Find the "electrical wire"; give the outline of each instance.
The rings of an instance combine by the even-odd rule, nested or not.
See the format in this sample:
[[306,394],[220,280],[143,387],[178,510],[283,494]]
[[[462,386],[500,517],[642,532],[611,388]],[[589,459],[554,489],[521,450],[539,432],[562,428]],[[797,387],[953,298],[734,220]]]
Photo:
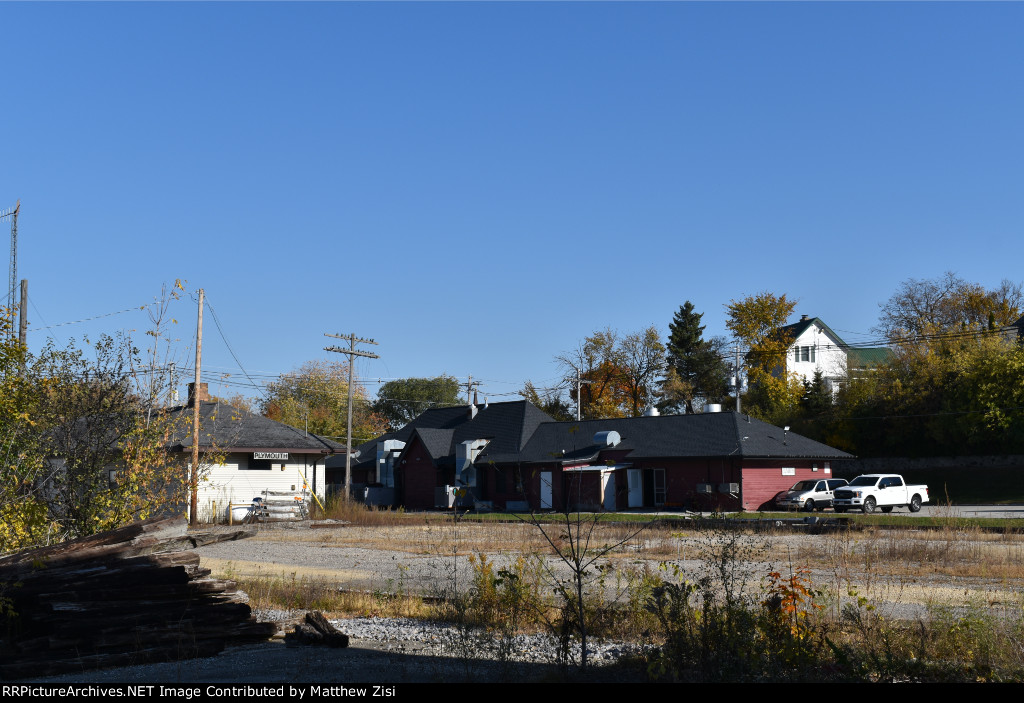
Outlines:
[[221,336],[221,337],[238,366],[249,381],[253,388],[259,391],[266,398],[267,396],[261,387],[256,384],[245,369],[227,338],[219,321],[219,319],[207,296],[205,304],[209,308],[216,326]]

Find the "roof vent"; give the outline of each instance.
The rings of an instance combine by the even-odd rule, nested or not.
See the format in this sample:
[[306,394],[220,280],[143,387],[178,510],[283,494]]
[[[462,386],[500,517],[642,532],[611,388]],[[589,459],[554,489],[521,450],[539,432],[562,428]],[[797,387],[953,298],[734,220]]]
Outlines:
[[618,445],[621,441],[621,437],[617,431],[603,431],[595,433],[593,440],[594,444],[613,447]]
[[660,415],[660,414],[656,406],[651,406],[645,411],[644,416],[647,417],[655,417]]
[[703,410],[704,413],[722,413],[722,405],[718,403],[708,403],[704,405]]
[[468,418],[473,419],[477,415],[478,409],[475,404],[470,404],[468,407]]
[[808,316],[809,315],[804,314],[803,316],[802,314],[800,321],[802,322],[806,321],[810,319]]

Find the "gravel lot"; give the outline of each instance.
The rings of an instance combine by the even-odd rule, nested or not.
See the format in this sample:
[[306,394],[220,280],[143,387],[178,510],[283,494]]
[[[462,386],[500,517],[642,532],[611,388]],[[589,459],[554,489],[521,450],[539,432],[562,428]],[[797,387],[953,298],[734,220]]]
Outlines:
[[[369,683],[498,680],[522,681],[550,679],[555,673],[553,644],[542,637],[524,637],[508,643],[504,652],[496,651],[492,640],[453,627],[408,620],[365,618],[335,621],[335,625],[353,639],[348,649],[287,648],[281,640],[229,650],[213,658],[131,667],[51,678],[46,681],[90,682]],[[203,564],[219,575],[321,578],[350,590],[418,592],[429,595],[467,587],[472,582],[468,554],[473,553],[474,531],[486,540],[486,526],[464,527],[455,551],[448,535],[433,528],[356,528],[312,529],[304,523],[262,527],[250,538],[207,545],[198,549]],[[933,578],[897,578],[872,582],[872,601],[889,617],[913,619],[925,615],[927,601],[941,601],[944,593],[961,600],[970,592],[991,603],[1005,603],[1007,584],[944,576]],[[820,535],[786,534],[769,536],[767,552],[743,563],[748,572],[760,578],[772,567],[791,565],[809,540],[837,538]],[[669,537],[678,552],[666,555],[663,545],[638,543],[624,560],[633,565],[648,557],[653,563],[666,559],[680,565],[688,575],[702,567],[692,544],[677,533]],[[631,648],[608,644],[591,651],[592,662],[608,664]],[[298,620],[302,613],[257,612],[259,619],[285,624]],[[815,583],[834,586],[839,573],[820,571],[813,573]],[[635,675],[607,668],[595,674],[616,680]],[[510,555],[499,552],[489,555],[499,564]],[[372,547],[363,546],[369,534],[373,539]],[[415,529],[428,533],[422,540]]]

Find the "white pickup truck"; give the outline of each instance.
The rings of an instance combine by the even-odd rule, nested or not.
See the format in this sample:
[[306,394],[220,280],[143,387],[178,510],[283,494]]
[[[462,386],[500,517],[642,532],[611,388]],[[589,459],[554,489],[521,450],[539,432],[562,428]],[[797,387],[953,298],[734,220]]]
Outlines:
[[923,504],[930,501],[927,485],[906,485],[902,476],[894,474],[870,474],[860,476],[851,481],[849,485],[834,492],[833,506],[836,513],[842,513],[848,510],[859,509],[866,513],[871,513],[877,508],[886,513],[891,512],[896,506],[905,506],[912,512],[918,512]]

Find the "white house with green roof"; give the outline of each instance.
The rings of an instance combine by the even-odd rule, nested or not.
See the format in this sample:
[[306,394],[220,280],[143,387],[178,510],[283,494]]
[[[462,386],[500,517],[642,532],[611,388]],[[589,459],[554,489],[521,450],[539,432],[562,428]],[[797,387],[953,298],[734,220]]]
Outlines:
[[839,385],[847,380],[848,360],[847,356],[848,345],[826,324],[820,318],[803,315],[798,322],[782,327],[780,331],[792,340],[787,353],[786,374],[796,374],[801,381],[812,382],[816,372],[820,371],[829,389],[834,393],[838,390]]
[[850,378],[860,376],[889,358],[891,352],[886,348],[851,348],[841,337],[819,318],[803,315],[798,322],[780,328],[780,332],[787,335],[791,340],[787,354],[786,373],[797,375],[800,380],[810,383],[819,370],[832,394],[837,392],[840,385]]

